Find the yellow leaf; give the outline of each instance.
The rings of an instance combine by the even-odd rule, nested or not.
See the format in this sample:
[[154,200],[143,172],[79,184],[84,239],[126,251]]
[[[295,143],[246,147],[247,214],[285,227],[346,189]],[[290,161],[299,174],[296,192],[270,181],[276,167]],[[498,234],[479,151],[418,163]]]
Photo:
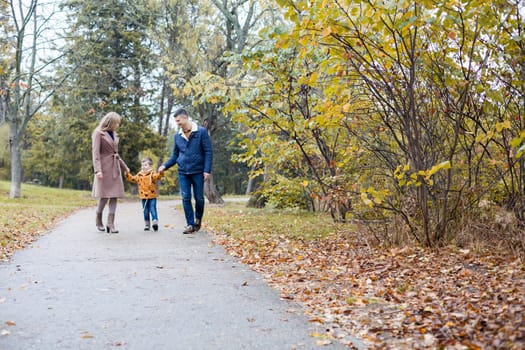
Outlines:
[[476,135],[475,142],[480,143],[485,140],[485,135],[481,133],[479,133]]
[[309,84],[312,85],[316,83],[318,78],[318,74],[317,72],[313,72],[310,77],[309,80]]
[[439,171],[441,169],[450,169],[451,165],[450,166],[450,161],[445,161],[441,163],[432,167],[428,172],[427,175],[426,173],[427,178],[433,175]]
[[506,121],[498,123],[496,123],[496,129],[499,133],[500,132],[504,129],[510,129],[511,127],[510,121]]
[[303,36],[299,41],[300,45],[304,47],[309,46],[311,40],[309,36]]
[[330,27],[326,27],[328,28],[324,28],[321,33],[323,37],[324,36],[329,36],[332,32],[332,28]]
[[511,147],[515,148],[521,145],[521,144],[523,140],[521,137],[515,137],[517,138],[513,138],[511,142]]
[[372,206],[373,204],[373,202],[368,198],[368,194],[366,192],[362,192],[364,193],[361,193],[361,198],[365,205]]

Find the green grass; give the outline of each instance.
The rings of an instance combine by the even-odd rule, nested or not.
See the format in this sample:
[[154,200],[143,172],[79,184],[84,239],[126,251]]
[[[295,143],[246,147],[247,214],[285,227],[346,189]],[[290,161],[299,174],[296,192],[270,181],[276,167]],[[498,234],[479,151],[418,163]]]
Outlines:
[[235,238],[242,237],[249,237],[253,238],[277,235],[284,235],[289,238],[296,239],[307,239],[323,238],[339,229],[341,224],[334,223],[329,215],[296,210],[289,210],[265,208],[261,209],[246,207],[246,203],[238,202],[227,202],[223,205],[206,205],[204,222],[215,231],[223,232]]
[[9,199],[10,182],[6,181],[0,181],[0,205],[14,206],[23,205],[39,206],[43,207],[50,206],[56,206],[66,208],[75,207],[75,208],[94,204],[95,202],[91,195],[91,191],[83,191],[64,189],[52,188],[43,186],[28,184],[22,184],[21,190],[22,198]]
[[0,220],[0,260],[10,256],[14,250],[22,248],[46,231],[57,221],[79,208],[93,206],[95,202],[90,192],[52,188],[28,184],[22,184],[21,192],[22,197],[13,199],[9,199],[10,182],[0,181]]

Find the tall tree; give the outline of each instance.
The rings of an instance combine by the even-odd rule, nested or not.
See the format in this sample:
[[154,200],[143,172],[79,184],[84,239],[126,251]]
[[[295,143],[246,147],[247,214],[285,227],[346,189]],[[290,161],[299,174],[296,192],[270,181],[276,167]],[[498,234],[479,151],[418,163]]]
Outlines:
[[76,68],[67,81],[62,94],[54,100],[54,112],[57,118],[63,119],[61,126],[64,130],[63,134],[70,134],[81,140],[72,144],[62,144],[66,147],[74,147],[68,151],[82,156],[77,159],[63,159],[64,162],[73,161],[77,169],[76,176],[88,185],[92,179],[90,160],[91,139],[90,135],[99,118],[109,111],[115,111],[123,116],[122,126],[118,129],[122,140],[120,148],[121,154],[131,169],[139,169],[139,156],[143,151],[152,150],[155,154],[161,151],[162,141],[152,128],[154,113],[149,99],[150,75],[154,68],[151,43],[148,39],[146,31],[152,20],[151,14],[138,4],[134,4],[121,0],[110,1],[66,1],[63,5],[69,12],[72,25],[66,39],[69,50],[67,55],[68,65]]
[[[12,36],[14,41],[14,54],[8,65],[7,77],[7,86],[3,87],[0,97],[3,101],[0,105],[5,109],[5,119],[10,128],[9,143],[11,159],[11,179],[10,198],[17,198],[21,196],[21,183],[23,178],[22,159],[22,140],[29,122],[55,92],[60,83],[53,79],[46,78],[43,73],[55,59],[40,60],[39,52],[48,47],[48,43],[42,39],[50,29],[49,24],[52,17],[55,13],[40,15],[38,11],[42,8],[37,0],[31,0],[26,2],[8,1],[10,22],[13,28]],[[61,56],[60,52],[57,57]]]
[[301,45],[293,36],[286,40],[281,39],[279,34],[286,31],[286,27],[275,27],[262,32],[258,50],[245,54],[244,58],[250,73],[243,82],[243,86],[226,107],[235,120],[248,128],[238,140],[245,153],[239,160],[246,162],[252,167],[252,177],[264,173],[267,179],[261,190],[270,204],[280,206],[295,206],[316,210],[325,206],[336,221],[344,221],[350,206],[354,173],[356,173],[358,149],[342,126],[348,106],[359,97],[350,93],[344,87],[353,83],[348,77],[331,76],[322,69],[329,57],[325,51],[315,47],[301,55]]
[[[222,155],[227,154],[229,159],[233,154],[234,148],[229,147],[228,143],[237,132],[237,125],[232,123],[228,114],[223,111],[224,104],[228,99],[230,89],[238,88],[238,81],[244,73],[242,69],[241,54],[244,50],[251,50],[256,41],[255,32],[263,26],[263,21],[271,15],[270,7],[261,2],[238,0],[214,0],[209,3],[201,2],[200,12],[203,16],[195,18],[192,28],[202,28],[192,46],[198,59],[194,59],[193,69],[186,74],[180,74],[183,85],[174,92],[180,94],[190,100],[196,112],[206,124],[214,141],[214,146]],[[223,174],[229,179],[238,178],[239,165],[230,164],[214,174]],[[212,180],[208,184],[208,198],[218,198]],[[241,166],[243,173],[248,172],[245,167]],[[220,133],[221,137],[214,137]],[[223,180],[218,178],[219,183]]]

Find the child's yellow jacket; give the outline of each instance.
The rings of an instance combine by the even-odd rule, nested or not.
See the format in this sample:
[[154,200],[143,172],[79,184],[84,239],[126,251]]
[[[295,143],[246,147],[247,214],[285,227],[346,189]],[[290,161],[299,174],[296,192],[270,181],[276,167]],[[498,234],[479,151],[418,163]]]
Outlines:
[[128,181],[134,183],[138,183],[139,197],[142,199],[146,199],[157,198],[158,196],[156,183],[164,174],[151,171],[146,173],[141,171],[135,175],[131,175],[131,173],[126,173],[126,177]]

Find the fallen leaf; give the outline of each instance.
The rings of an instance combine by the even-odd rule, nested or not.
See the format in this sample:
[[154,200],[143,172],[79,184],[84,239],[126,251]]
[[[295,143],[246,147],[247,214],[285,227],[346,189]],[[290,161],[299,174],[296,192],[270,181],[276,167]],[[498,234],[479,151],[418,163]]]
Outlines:
[[116,341],[112,343],[108,343],[108,345],[117,346],[122,346],[127,345],[127,342],[123,341]]
[[13,321],[8,321],[4,323],[7,325],[10,326],[14,326],[17,324]]
[[4,330],[0,331],[0,335],[2,336],[6,336],[10,334],[10,331],[3,329]]
[[90,339],[95,337],[88,332],[84,332],[86,333],[81,334],[80,338],[85,339]]
[[309,334],[311,335],[309,336],[316,338],[326,338],[326,334],[317,332],[313,332]]
[[322,318],[318,317],[315,317],[311,318],[307,321],[313,323],[317,323],[324,324],[324,320]]

